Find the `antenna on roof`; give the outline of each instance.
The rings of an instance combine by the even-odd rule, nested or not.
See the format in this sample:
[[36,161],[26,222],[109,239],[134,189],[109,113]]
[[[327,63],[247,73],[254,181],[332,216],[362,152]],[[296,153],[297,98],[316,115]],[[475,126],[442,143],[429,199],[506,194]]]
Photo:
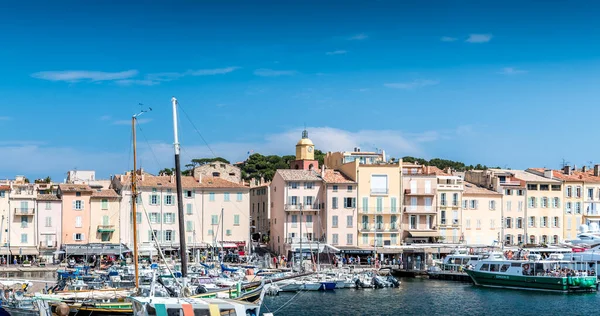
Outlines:
[[563,168],[571,163],[567,161],[563,158],[561,164],[561,168]]

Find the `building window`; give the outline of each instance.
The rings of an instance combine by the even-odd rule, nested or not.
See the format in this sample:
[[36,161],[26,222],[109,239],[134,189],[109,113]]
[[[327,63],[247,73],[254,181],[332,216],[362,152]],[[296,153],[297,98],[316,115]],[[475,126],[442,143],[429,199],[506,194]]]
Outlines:
[[333,185],[332,188],[333,192],[338,192],[338,185]]
[[446,212],[447,211],[444,210],[440,211],[440,223],[443,225],[447,224],[446,223]]
[[75,233],[74,236],[74,240],[77,241],[81,241],[85,238],[83,238],[83,234],[81,233]]
[[529,218],[528,227],[535,227],[535,223],[536,221],[535,216],[530,216]]
[[337,197],[333,197],[332,200],[332,207],[333,209],[337,209],[338,207],[338,199]]
[[580,198],[581,196],[581,190],[582,190],[581,186],[577,186],[576,189],[575,193],[577,198]]
[[353,190],[353,186],[352,185],[348,185],[347,188],[347,192],[350,192],[350,194]]
[[102,225],[108,226],[109,224],[110,226],[110,217],[108,215],[104,215],[102,218]]
[[218,215],[211,215],[211,224],[214,225],[218,225],[219,223],[219,219]]
[[298,187],[298,182],[290,182],[290,188],[293,189],[297,189]]
[[227,229],[226,232],[226,236],[231,236],[232,234],[232,233],[231,229]]
[[527,184],[527,190],[538,190],[538,184]]
[[191,221],[186,221],[186,231],[188,232],[192,232],[193,230],[193,222]]
[[560,201],[558,197],[554,197],[552,200],[552,207],[555,208],[559,208],[560,206]]
[[510,189],[505,189],[505,195],[509,196],[512,195],[512,190]]
[[332,233],[332,244],[338,244],[339,241],[338,240],[339,236],[338,238],[338,234],[334,233],[333,235]]
[[77,210],[82,210],[84,209],[83,205],[84,205],[82,200],[75,200],[74,203],[74,209]]
[[507,201],[506,208],[507,211],[511,211],[512,205],[512,201]]
[[549,191],[549,185],[547,184],[540,184],[539,188],[541,192],[542,191]]
[[470,219],[466,219],[466,229],[470,229],[471,227],[471,221]]
[[551,190],[554,191],[561,191],[561,185],[551,185]]
[[548,199],[547,197],[543,197],[542,200],[541,207],[543,208],[547,208],[548,206]]
[[314,187],[314,183],[312,182],[305,182],[304,184],[304,188],[307,189],[313,189]]
[[165,237],[164,235],[164,240],[167,241],[173,241],[173,231],[171,230],[165,230],[164,233]]
[[508,217],[505,220],[505,227],[508,228],[512,228],[512,218]]
[[81,196],[81,192],[76,192],[76,196],[78,197]]
[[495,210],[495,202],[494,200],[490,200],[489,203],[489,209],[491,210]]
[[440,198],[440,205],[442,206],[446,206],[447,204],[446,193],[441,193]]
[[312,228],[313,224],[313,216],[311,215],[306,215],[306,220],[305,218],[306,223],[306,227],[308,228]]
[[192,215],[193,213],[193,205],[191,203],[187,203],[189,204],[186,204],[186,214],[188,215]]
[[570,198],[571,196],[572,198],[572,186],[567,186],[566,191],[566,196]]
[[45,205],[45,210],[51,210],[51,202],[46,202]]
[[351,198],[348,197],[344,198],[344,207],[347,208],[354,208],[356,203],[356,198]]
[[45,216],[45,227],[52,227],[52,217],[47,216],[46,218]]
[[215,201],[215,194],[214,192],[210,192],[209,195],[209,201]]
[[468,209],[468,205],[469,201],[464,199],[463,199],[462,203],[463,205],[463,209]]
[[556,216],[554,217],[553,218],[553,227],[560,227],[559,219],[560,218]]
[[571,214],[572,212],[572,202],[566,202],[565,210],[567,214]]
[[23,216],[21,218],[21,228],[27,228],[28,226],[28,221],[27,217]]
[[410,229],[417,229],[417,216],[415,215],[411,215],[410,218]]
[[188,198],[192,198],[193,196],[193,191],[191,190],[186,190],[185,193],[185,197]]
[[159,203],[159,195],[155,194],[152,194],[150,197],[150,204],[153,205],[158,205]]
[[298,215],[292,215],[291,218],[291,227],[293,228],[297,228],[298,226]]
[[175,213],[164,213],[164,223],[166,224],[170,224],[175,223]]
[[347,223],[346,227],[351,228],[353,227],[354,220],[353,222],[353,217],[352,215],[348,215],[347,218]]
[[476,200],[470,200],[470,208],[473,209],[477,209],[478,207],[478,201]]
[[495,224],[495,220],[493,219],[491,219],[490,222],[490,227],[491,229],[495,229],[496,228]]
[[333,217],[332,215],[332,226],[333,228],[337,228],[338,226],[338,216],[334,215]]
[[362,244],[364,245],[368,245],[369,243],[368,239],[368,235],[366,234],[362,234]]
[[160,214],[155,212],[154,213],[150,213],[150,223],[160,223]]
[[588,188],[587,192],[588,191],[587,199],[589,200],[593,200],[594,198],[594,189],[592,188]]
[[240,215],[238,214],[234,214],[234,226],[239,226],[240,224]]
[[519,217],[520,218],[517,218],[516,224],[516,228],[521,229],[523,228],[523,218]]
[[237,200],[238,202],[243,201],[243,193],[241,192],[237,192]]
[[476,229],[481,229],[481,221],[482,220],[478,219],[476,221]]
[[224,201],[226,202],[230,201],[230,194],[229,192],[225,192],[224,195]]
[[349,245],[353,244],[353,234],[347,234],[347,239],[346,244]]
[[108,210],[108,199],[102,199],[101,202],[101,206],[102,210]]
[[577,214],[581,214],[581,202],[575,202],[575,213]]
[[524,196],[524,190],[520,189],[518,190],[517,191],[517,196]]
[[388,182],[387,175],[371,175],[371,194],[388,194]]
[[540,218],[540,227],[548,227],[548,217],[546,216],[544,216]]
[[82,226],[82,217],[80,216],[76,216],[75,221],[75,227],[77,228],[81,228]]
[[211,229],[208,230],[208,235],[211,236],[215,237],[213,235],[213,230]]
[[452,205],[454,206],[458,206],[459,204],[458,199],[458,195],[459,197],[458,193],[453,193],[453,200]]
[[536,207],[536,198],[534,197],[529,197],[528,202],[528,207],[532,208]]
[[173,196],[171,195],[166,195],[165,198],[165,205],[174,205]]

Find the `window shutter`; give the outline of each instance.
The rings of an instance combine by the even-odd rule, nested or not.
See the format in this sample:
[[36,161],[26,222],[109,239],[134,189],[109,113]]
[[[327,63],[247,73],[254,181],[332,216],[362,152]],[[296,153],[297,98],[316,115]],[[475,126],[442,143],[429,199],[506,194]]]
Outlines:
[[152,236],[153,238],[152,234],[152,230],[148,230],[148,241],[152,241]]
[[557,198],[557,208],[560,208],[561,207],[560,202],[560,198]]
[[85,241],[85,233],[81,233],[81,240],[84,241]]
[[72,201],[72,209],[75,210],[76,210],[76,201],[74,201],[76,200]]
[[148,195],[149,201],[148,199],[148,204],[151,205],[152,205],[152,195]]
[[172,233],[172,238],[171,236],[172,240],[177,240],[176,237],[176,230],[173,230]]
[[84,210],[85,208],[85,204],[83,200],[80,200],[81,208],[81,210]]
[[355,208],[356,206],[356,198],[352,198],[352,207]]
[[478,202],[480,201],[476,200],[475,203],[475,208],[478,209]]
[[196,198],[195,197],[196,191],[195,189],[193,190],[192,191],[192,197]]
[[164,195],[163,197],[164,201],[163,202],[166,206],[167,204],[167,196],[169,195]]

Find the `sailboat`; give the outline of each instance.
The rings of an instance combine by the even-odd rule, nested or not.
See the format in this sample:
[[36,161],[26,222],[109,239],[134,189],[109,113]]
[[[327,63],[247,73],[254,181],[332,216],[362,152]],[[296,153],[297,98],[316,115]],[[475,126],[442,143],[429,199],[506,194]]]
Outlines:
[[[174,313],[188,315],[198,314],[215,316],[224,313],[231,315],[259,315],[261,302],[265,291],[261,291],[258,305],[231,299],[208,299],[192,297],[154,297],[132,296],[127,299],[132,302],[133,313],[136,315],[153,315],[160,316],[165,315],[170,315]],[[172,104],[174,132],[174,141],[176,192],[177,196],[179,239],[180,244],[179,249],[181,261],[181,271],[182,281],[180,293],[185,293],[187,276],[188,276],[188,257],[186,243],[186,238],[184,220],[182,180],[181,181],[180,147],[178,136],[177,113],[177,100],[174,96],[171,100]],[[133,221],[134,225],[134,263],[136,267],[136,283],[137,281],[137,269],[138,264],[137,255],[137,236],[136,221]],[[135,202],[137,194],[136,187],[136,176],[134,174],[132,186],[132,200],[133,210],[135,213]],[[134,171],[136,166],[134,161]]]

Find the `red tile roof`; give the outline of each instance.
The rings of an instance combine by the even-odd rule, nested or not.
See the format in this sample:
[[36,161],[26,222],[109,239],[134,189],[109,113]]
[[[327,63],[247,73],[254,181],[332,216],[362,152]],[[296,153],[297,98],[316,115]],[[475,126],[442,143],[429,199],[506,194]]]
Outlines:
[[66,192],[90,192],[93,190],[88,185],[84,184],[59,184],[59,187],[61,191]]
[[330,169],[326,169],[323,177],[326,182],[331,183],[355,183],[354,181],[341,172],[337,170]]
[[38,194],[37,196],[37,200],[40,201],[58,201],[62,200],[56,195],[52,194]]
[[[600,183],[600,176],[594,176],[593,170],[585,171],[586,172],[580,171],[572,171],[572,174],[566,174],[560,170],[552,170],[552,177],[556,179],[564,181],[579,182],[596,183]],[[527,169],[543,175],[546,169],[542,168],[531,168]]]
[[1,187],[0,185],[0,191],[10,191],[10,186],[6,185],[2,185]]
[[93,191],[91,198],[117,198],[121,197],[116,193],[116,191],[112,189],[107,189],[105,190],[97,190]]
[[472,183],[464,181],[464,187],[463,196],[480,195],[494,195],[501,196],[502,194],[485,188]]
[[[239,183],[235,183],[218,177],[209,177],[203,176],[201,183],[192,176],[182,176],[181,179],[183,188],[243,188],[247,186]],[[160,187],[176,189],[175,177],[167,176],[156,176],[145,174],[143,178],[139,175],[137,177],[138,181],[137,185],[140,187],[151,187],[153,188]],[[128,175],[118,175],[117,177],[121,182],[122,184],[129,185],[131,181],[131,177]]]

